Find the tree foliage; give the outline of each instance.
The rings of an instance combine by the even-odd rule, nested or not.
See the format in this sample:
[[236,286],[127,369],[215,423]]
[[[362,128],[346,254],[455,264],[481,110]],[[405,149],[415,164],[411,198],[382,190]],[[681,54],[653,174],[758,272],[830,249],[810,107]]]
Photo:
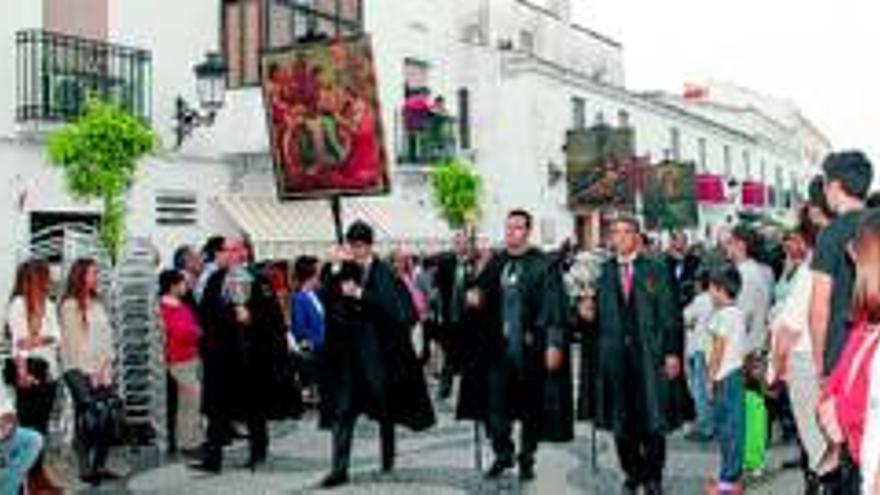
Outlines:
[[133,183],[139,159],[154,150],[158,140],[150,127],[141,120],[112,104],[96,99],[89,99],[84,114],[74,122],[56,131],[50,138],[48,147],[50,162],[63,170],[67,190],[76,200],[101,200],[103,207],[101,226],[101,242],[114,261],[125,234],[125,205],[126,195]]
[[448,224],[454,229],[464,228],[478,219],[481,212],[482,178],[472,167],[458,161],[448,161],[437,165],[431,175],[431,182],[434,200]]

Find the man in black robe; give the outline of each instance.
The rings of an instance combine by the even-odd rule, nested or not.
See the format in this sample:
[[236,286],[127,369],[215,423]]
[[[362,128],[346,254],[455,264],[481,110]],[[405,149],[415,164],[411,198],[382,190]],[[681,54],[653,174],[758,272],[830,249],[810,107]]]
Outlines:
[[222,469],[223,447],[230,439],[233,421],[245,421],[248,430],[249,456],[246,466],[252,470],[266,461],[269,442],[266,421],[295,415],[298,404],[297,390],[291,388],[292,378],[285,370],[286,356],[285,324],[281,309],[267,282],[247,263],[248,255],[245,245],[238,239],[226,239],[222,251],[217,256],[218,268],[207,281],[201,304],[202,339],[200,344],[203,365],[202,410],[208,420],[207,441],[201,462],[190,466],[195,469],[218,474]]
[[423,374],[410,340],[410,331],[415,321],[409,294],[395,277],[390,267],[373,254],[373,229],[368,225],[359,221],[351,225],[346,234],[347,247],[340,250],[339,259],[326,271],[322,296],[327,320],[321,375],[321,427],[331,428],[333,441],[331,473],[320,484],[327,489],[347,483],[353,433],[358,415],[365,414],[378,422],[380,427],[382,472],[390,472],[394,466],[396,425],[403,425],[415,431],[425,430],[434,424],[435,418]]
[[[512,422],[518,419],[521,423],[519,474],[522,480],[534,479],[535,454],[540,440],[568,441],[571,437],[572,413],[570,379],[557,380],[557,373],[569,368],[563,366],[566,356],[566,337],[561,321],[559,299],[561,286],[555,283],[547,257],[529,243],[532,225],[532,216],[524,210],[515,210],[508,214],[505,229],[505,250],[494,258],[487,269],[486,284],[466,294],[467,305],[486,308],[497,315],[497,327],[468,330],[490,332],[490,344],[486,346],[484,358],[487,377],[486,425],[496,459],[485,475],[490,479],[498,478],[514,465],[514,445],[511,439]],[[553,408],[545,407],[547,396],[552,398]],[[557,405],[568,403],[568,411]]]
[[597,425],[612,432],[615,436],[619,459],[626,476],[623,493],[635,494],[640,486],[644,486],[646,495],[661,495],[666,451],[665,434],[676,426],[669,414],[669,402],[675,380],[680,376],[683,339],[678,306],[670,288],[667,268],[663,263],[645,255],[638,248],[639,225],[631,217],[620,217],[613,222],[612,231],[615,247],[615,257],[604,263],[597,285],[596,317],[599,369]]

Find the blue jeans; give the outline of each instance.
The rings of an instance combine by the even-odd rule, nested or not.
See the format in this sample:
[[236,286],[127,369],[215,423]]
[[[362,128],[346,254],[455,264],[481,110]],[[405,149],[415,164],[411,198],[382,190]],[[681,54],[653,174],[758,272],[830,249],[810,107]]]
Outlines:
[[732,372],[720,381],[714,383],[714,392],[713,403],[715,414],[717,436],[721,451],[721,471],[719,477],[719,482],[730,483],[738,483],[742,475],[745,437],[745,396],[744,381],[742,370],[737,370]]
[[687,357],[686,364],[686,374],[687,384],[695,405],[696,419],[696,431],[700,434],[707,437],[711,437],[714,432],[712,409],[707,396],[707,383],[708,377],[707,360],[704,352],[699,351]]
[[0,491],[5,494],[17,494],[27,477],[28,472],[36,461],[43,448],[43,438],[41,434],[34,430],[22,427],[17,427],[12,436],[0,444],[0,483]]

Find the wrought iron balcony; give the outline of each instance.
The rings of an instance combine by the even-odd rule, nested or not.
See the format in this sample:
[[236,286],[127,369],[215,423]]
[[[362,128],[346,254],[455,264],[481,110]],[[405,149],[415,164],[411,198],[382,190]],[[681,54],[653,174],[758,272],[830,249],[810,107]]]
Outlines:
[[17,76],[16,86],[17,100],[16,117],[19,122],[31,122],[46,121],[62,122],[74,119],[84,111],[86,99],[92,96],[117,104],[124,109],[146,121],[150,121],[152,104],[151,97],[152,71],[150,51],[128,47],[101,41],[36,29],[19,31],[16,36]]
[[424,166],[433,165],[457,156],[457,144],[456,140],[457,120],[450,115],[432,113],[425,115],[423,119],[414,122],[412,116],[404,115],[404,123],[398,143],[398,163],[403,165],[418,166]]

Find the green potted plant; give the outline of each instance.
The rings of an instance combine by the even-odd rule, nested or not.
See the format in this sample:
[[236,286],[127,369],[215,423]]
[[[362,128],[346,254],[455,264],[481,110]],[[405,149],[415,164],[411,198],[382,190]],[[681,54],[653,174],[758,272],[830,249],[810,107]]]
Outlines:
[[471,235],[481,214],[482,178],[472,167],[457,160],[448,160],[436,165],[432,171],[430,178],[434,200],[440,211],[442,216],[453,230],[463,229]]
[[67,190],[76,200],[101,200],[103,208],[100,235],[101,243],[114,263],[125,235],[126,196],[134,181],[139,159],[153,151],[158,141],[150,127],[141,120],[115,105],[91,97],[87,102],[84,114],[74,122],[57,130],[50,136],[48,149],[50,164],[63,170]]

